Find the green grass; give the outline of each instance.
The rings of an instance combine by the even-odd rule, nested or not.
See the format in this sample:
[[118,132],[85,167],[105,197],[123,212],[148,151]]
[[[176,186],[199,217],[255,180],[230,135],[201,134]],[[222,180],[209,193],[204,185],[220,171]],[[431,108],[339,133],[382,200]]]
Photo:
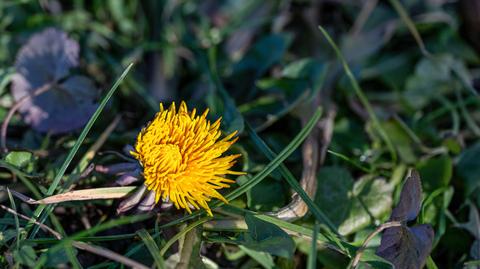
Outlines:
[[[15,101],[14,90],[16,55],[31,36],[48,27],[59,28],[79,44],[79,65],[59,83],[74,75],[87,76],[97,89],[95,97],[98,107],[84,126],[71,132],[58,134],[37,132],[18,111],[9,123],[7,144],[12,154],[0,157],[0,202],[4,209],[0,216],[0,268],[126,268],[132,264],[153,268],[166,268],[181,259],[180,267],[198,268],[203,263],[211,268],[345,268],[353,263],[356,254],[361,253],[360,264],[376,268],[391,268],[391,264],[375,254],[381,235],[374,237],[364,252],[357,251],[379,225],[388,222],[393,207],[398,203],[403,182],[410,168],[418,170],[422,181],[422,202],[419,217],[407,225],[430,224],[434,231],[433,248],[425,261],[426,268],[476,266],[479,259],[475,247],[480,239],[478,231],[479,188],[480,122],[478,89],[480,59],[476,25],[469,25],[469,11],[460,2],[380,1],[314,3],[310,1],[262,1],[258,0],[217,2],[173,1],[76,0],[70,3],[46,1],[0,1],[0,117],[5,118]],[[118,176],[101,173],[99,168],[127,161],[135,161],[124,148],[135,144],[138,134],[153,118],[161,102],[168,107],[171,101],[183,101],[200,113],[208,107],[211,122],[222,117],[222,135],[238,131],[238,141],[229,149],[228,154],[243,154],[232,169],[246,173],[240,176],[227,176],[237,182],[219,191],[228,202],[208,200],[214,216],[207,216],[206,210],[194,210],[191,215],[174,207],[168,209],[157,206],[153,212],[140,213],[134,210],[118,215],[116,211],[121,199],[70,201],[49,205],[28,204],[17,198],[19,194],[38,200],[69,191],[114,187]],[[317,134],[318,142],[324,142],[322,120],[326,111],[335,111],[332,137],[327,146],[325,159],[316,172],[317,190],[302,190],[300,179],[304,171],[302,145],[309,136]],[[294,194],[309,207],[306,215],[294,220],[277,219],[272,213],[290,204]],[[42,68],[28,75],[33,76],[55,68],[36,62]],[[76,103],[67,93],[64,99]],[[129,187],[142,185],[142,179]]]

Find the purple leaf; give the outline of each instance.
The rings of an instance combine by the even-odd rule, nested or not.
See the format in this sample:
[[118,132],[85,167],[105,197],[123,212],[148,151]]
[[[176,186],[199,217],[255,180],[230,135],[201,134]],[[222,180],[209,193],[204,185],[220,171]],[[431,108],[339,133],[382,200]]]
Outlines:
[[125,212],[129,210],[138,205],[138,204],[141,200],[147,190],[145,185],[142,185],[138,187],[138,188],[133,194],[121,202],[117,208],[117,214],[120,214]]
[[18,73],[27,78],[33,88],[37,88],[48,82],[56,81],[67,76],[70,68],[78,66],[79,46],[75,40],[69,39],[66,33],[54,28],[47,28],[47,29],[32,36],[26,44],[18,51],[15,67]]
[[407,179],[402,189],[399,203],[394,209],[389,220],[403,222],[402,226],[388,228],[383,232],[380,245],[376,251],[377,255],[385,259],[394,264],[396,268],[415,269],[419,269],[423,267],[432,249],[434,234],[432,227],[428,224],[424,224],[411,227],[407,227],[405,222],[413,220],[417,217],[421,207],[421,195],[422,191],[420,178],[417,171],[411,170],[410,175]]
[[115,182],[117,184],[121,186],[126,186],[131,184],[139,180],[141,176],[141,170],[139,169],[137,169],[131,172],[128,172],[120,176]]
[[149,191],[148,193],[139,204],[138,203],[137,210],[140,212],[147,212],[153,210],[156,204],[155,201],[155,197],[156,195],[155,191]]
[[377,255],[387,260],[396,266],[394,268],[415,269],[419,269],[423,267],[429,254],[431,251],[433,242],[434,234],[432,227],[426,223],[421,225],[418,225],[411,228],[405,226],[388,228],[384,232],[381,239],[381,243],[377,251]]
[[402,189],[399,202],[397,206],[393,209],[390,220],[393,221],[410,221],[416,218],[420,210],[421,206],[421,199],[422,189],[419,175],[416,170],[411,170],[410,175],[407,179]]
[[[62,133],[71,131],[84,126],[97,107],[95,100],[97,96],[97,91],[90,79],[82,76],[74,76],[68,77],[70,69],[78,65],[79,46],[77,42],[71,39],[63,32],[57,29],[49,28],[31,37],[27,43],[19,51],[15,65],[17,72],[13,78],[12,89],[12,94],[16,102],[25,96],[31,96],[23,102],[19,110],[22,114],[26,123],[30,125],[36,130],[41,132]],[[41,87],[52,84],[49,90],[42,94],[34,96],[35,92]]]

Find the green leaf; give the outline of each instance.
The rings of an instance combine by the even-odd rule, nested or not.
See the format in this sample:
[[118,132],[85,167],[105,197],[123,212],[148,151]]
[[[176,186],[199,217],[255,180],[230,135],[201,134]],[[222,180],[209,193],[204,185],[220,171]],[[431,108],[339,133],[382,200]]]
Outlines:
[[307,81],[311,89],[318,89],[323,83],[327,69],[327,65],[315,59],[309,58],[305,58],[293,62],[289,64],[283,69],[282,74],[283,77],[292,79],[303,80]]
[[453,170],[453,166],[452,159],[447,155],[440,155],[421,161],[417,164],[417,168],[419,172],[422,179],[423,186],[426,192],[430,192],[436,189],[448,186],[452,177]]
[[359,269],[375,268],[376,269],[395,269],[393,264],[392,264],[386,260],[379,256],[375,254],[373,250],[369,249],[367,249],[362,255],[358,268]]
[[281,59],[286,51],[292,39],[290,35],[282,34],[274,34],[261,38],[247,53],[243,59],[234,66],[234,73],[254,70],[257,74],[261,74],[268,70],[270,67]]
[[240,245],[240,249],[246,253],[249,256],[256,261],[266,269],[275,268],[275,264],[273,259],[271,255],[267,253],[253,250],[244,246]]
[[[46,267],[58,268],[60,264],[64,264],[68,262],[69,260],[68,256],[65,250],[66,249],[62,249],[55,253],[51,253],[49,251],[47,254],[48,259],[47,257]],[[76,255],[78,251],[77,250],[73,248],[74,255],[75,253]]]
[[142,240],[155,261],[155,264],[157,268],[164,268],[165,266],[163,258],[160,255],[160,251],[157,245],[152,237],[145,229],[142,229],[136,232],[138,235]]
[[464,181],[466,193],[467,196],[471,194],[476,188],[480,187],[480,167],[479,163],[480,155],[480,143],[478,143],[463,151],[460,156],[457,164],[456,171],[462,180]]
[[35,251],[32,247],[27,245],[23,245],[19,250],[14,250],[13,254],[15,261],[20,263],[21,264],[26,266],[31,267],[35,266],[37,258]]
[[382,125],[397,151],[400,158],[406,163],[413,163],[417,160],[413,150],[414,144],[412,140],[400,125],[397,121],[387,121],[382,123]]
[[259,219],[252,214],[246,214],[245,218],[248,228],[248,232],[244,234],[243,239],[239,243],[253,250],[265,252],[278,256],[288,258],[292,258],[295,248],[295,244],[292,238],[285,232],[277,226],[268,222]]
[[343,235],[347,235],[357,231],[369,225],[372,221],[370,214],[376,218],[379,218],[387,214],[390,210],[392,202],[391,196],[393,187],[382,179],[371,180],[364,177],[353,184],[353,179],[347,170],[337,167],[324,167],[319,171],[318,178],[319,182],[315,202],[337,226],[339,233]]
[[352,199],[351,199],[353,187],[353,179],[347,170],[339,167],[322,167],[318,174],[318,185],[315,199],[315,203],[319,206],[336,226],[339,227],[342,222],[346,220],[352,208]]
[[288,198],[286,194],[285,185],[278,181],[271,178],[266,178],[247,192],[247,203],[249,208],[257,210],[266,211],[270,211],[275,208],[279,208],[287,203]]
[[31,152],[21,151],[14,151],[8,153],[5,158],[5,161],[10,164],[18,168],[24,168],[28,166],[31,163],[33,155]]
[[462,68],[456,66],[462,66],[462,63],[454,59],[451,55],[447,54],[445,55],[441,55],[434,58],[424,58],[416,65],[415,74],[409,77],[406,83],[406,88],[404,94],[405,99],[409,105],[416,109],[420,109],[429,104],[437,97],[446,93],[450,92],[459,84],[452,75],[451,68],[455,66],[460,70],[464,70]]
[[8,229],[1,232],[0,233],[0,246],[2,246],[6,244],[7,242],[16,237],[17,234],[17,230],[15,229]]

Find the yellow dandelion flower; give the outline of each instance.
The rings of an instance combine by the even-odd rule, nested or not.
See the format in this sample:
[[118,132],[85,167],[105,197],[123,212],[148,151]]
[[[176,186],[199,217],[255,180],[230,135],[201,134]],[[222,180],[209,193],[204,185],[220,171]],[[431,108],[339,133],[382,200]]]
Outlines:
[[190,213],[193,208],[199,209],[204,208],[208,214],[213,215],[207,203],[214,197],[227,203],[225,198],[216,190],[226,188],[236,181],[225,178],[225,174],[240,175],[245,173],[230,170],[240,154],[222,156],[237,139],[235,131],[221,139],[220,118],[212,124],[207,120],[208,108],[200,117],[196,113],[196,108],[189,112],[186,103],[182,102],[177,112],[174,102],[168,109],[164,109],[163,104],[160,104],[160,110],[152,121],[139,133],[135,147],[135,151],[130,153],[142,164],[146,188],[155,192],[155,203],[160,200],[173,202],[177,209],[184,208]]

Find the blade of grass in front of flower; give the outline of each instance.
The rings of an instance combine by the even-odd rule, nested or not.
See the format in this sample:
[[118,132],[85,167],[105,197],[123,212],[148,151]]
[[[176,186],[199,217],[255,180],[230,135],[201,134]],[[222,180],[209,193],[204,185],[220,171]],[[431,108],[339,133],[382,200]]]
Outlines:
[[316,264],[317,258],[317,239],[319,227],[318,222],[315,222],[314,226],[312,239],[309,256],[308,257],[307,265],[307,269],[315,269],[317,268]]
[[[94,143],[86,152],[82,157],[75,168],[73,174],[75,175],[79,175],[86,169],[88,165],[95,156],[96,152],[100,149],[107,140],[119,123],[121,119],[121,115],[117,115],[112,121],[99,136]],[[73,182],[71,182],[72,178],[76,177],[72,175],[69,175],[69,178],[59,191],[60,192],[66,189],[68,189]]]
[[70,245],[66,245],[65,248],[64,248],[71,265],[73,269],[78,269],[82,268],[77,258],[74,250],[72,246]]
[[160,255],[163,256],[164,256],[168,249],[178,240],[187,233],[196,227],[206,222],[212,218],[209,217],[205,217],[191,223],[186,227],[178,233],[171,238],[171,239],[167,241],[160,251]]
[[351,85],[360,101],[367,111],[369,116],[372,121],[373,125],[385,143],[390,153],[393,162],[397,162],[397,156],[396,151],[390,138],[385,131],[381,125],[371,105],[366,96],[360,87],[356,79],[352,73],[349,66],[340,50],[329,34],[327,32],[321,25],[319,28],[322,33],[335,52],[336,55],[342,64],[344,70],[349,80]]
[[[338,233],[336,227],[332,222],[321,210],[313,201],[303,189],[293,175],[282,162],[279,166],[280,172],[287,182],[299,195],[302,199],[307,205],[310,210],[317,220],[327,225],[330,229],[336,233]],[[246,127],[247,132],[256,146],[270,161],[275,158],[275,154],[268,146],[258,135],[247,122]]]
[[156,268],[165,268],[164,260],[160,254],[160,251],[157,245],[150,234],[144,229],[142,229],[138,231],[137,232],[138,235],[144,243],[147,248],[154,259]]
[[[231,201],[237,198],[245,193],[250,189],[259,183],[274,170],[287,158],[298,148],[312,130],[316,124],[319,120],[322,114],[321,108],[318,108],[307,123],[293,139],[263,170],[258,173],[244,184],[239,187],[225,196],[227,201]],[[160,228],[164,228],[173,226],[191,219],[193,219],[206,212],[203,210],[201,211],[197,211],[191,214],[178,219],[160,226]],[[213,209],[223,205],[224,203],[221,201],[215,201],[209,206]]]
[[[120,84],[124,79],[129,72],[133,65],[131,62],[116,81],[103,99],[99,105],[97,109],[84,128],[81,133],[79,137],[70,151],[66,159],[59,170],[49,188],[47,191],[48,196],[52,195],[63,177],[69,165],[72,161],[91,128],[108,102],[115,92]],[[44,222],[48,213],[52,211],[53,206],[40,205],[34,212],[33,217],[34,220],[38,220],[40,223]],[[29,238],[34,238],[39,229],[39,225],[35,225]],[[26,228],[27,232],[33,226],[33,222],[29,222]],[[47,206],[47,214],[42,213]]]
[[318,108],[312,116],[305,126],[289,144],[259,173],[238,188],[224,197],[229,201],[230,201],[240,196],[256,185],[279,166],[280,166],[285,159],[297,149],[306,138],[312,130],[320,118],[322,113],[321,108]]

